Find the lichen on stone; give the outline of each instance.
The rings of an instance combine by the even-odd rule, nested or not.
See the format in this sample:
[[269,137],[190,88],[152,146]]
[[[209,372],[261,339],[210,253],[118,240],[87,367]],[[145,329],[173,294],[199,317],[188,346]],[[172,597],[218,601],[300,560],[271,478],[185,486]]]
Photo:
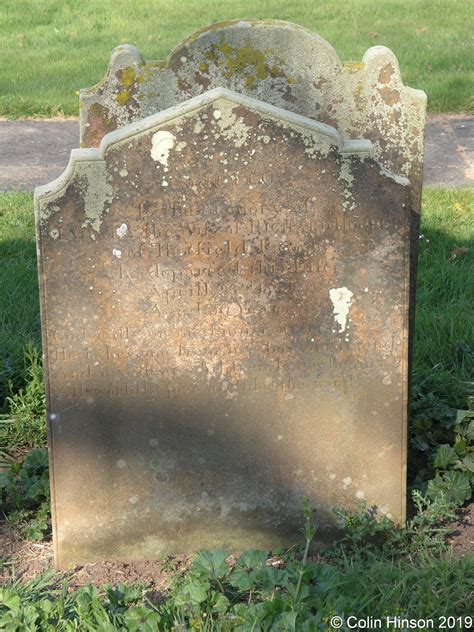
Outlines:
[[99,232],[103,219],[104,214],[109,211],[108,205],[111,201],[113,192],[112,186],[107,180],[106,165],[105,161],[100,160],[88,162],[78,162],[76,166],[76,178],[84,200],[84,221],[82,226],[92,228],[94,232]]

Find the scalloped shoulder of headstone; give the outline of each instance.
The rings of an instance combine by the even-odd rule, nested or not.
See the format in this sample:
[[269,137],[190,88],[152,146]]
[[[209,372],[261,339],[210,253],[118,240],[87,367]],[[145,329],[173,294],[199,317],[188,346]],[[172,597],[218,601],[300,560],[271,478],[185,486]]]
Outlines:
[[416,193],[421,187],[426,100],[426,94],[403,85],[397,58],[388,48],[381,46],[370,47],[360,62],[342,63],[333,47],[320,36],[294,24],[270,20],[237,20],[217,24],[198,31],[176,47],[165,61],[146,61],[134,46],[122,45],[114,50],[105,78],[97,85],[81,91],[81,147],[97,147],[105,134],[215,88],[225,88],[331,126],[346,138],[366,138],[372,141],[376,157],[388,170],[410,179]]

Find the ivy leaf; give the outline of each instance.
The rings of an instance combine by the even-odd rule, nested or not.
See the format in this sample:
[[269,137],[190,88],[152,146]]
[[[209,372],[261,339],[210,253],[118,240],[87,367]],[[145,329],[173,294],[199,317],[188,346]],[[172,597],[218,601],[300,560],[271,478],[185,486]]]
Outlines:
[[457,454],[453,447],[447,444],[443,444],[437,449],[433,465],[435,468],[442,469],[447,469],[448,466],[455,463],[457,459]]

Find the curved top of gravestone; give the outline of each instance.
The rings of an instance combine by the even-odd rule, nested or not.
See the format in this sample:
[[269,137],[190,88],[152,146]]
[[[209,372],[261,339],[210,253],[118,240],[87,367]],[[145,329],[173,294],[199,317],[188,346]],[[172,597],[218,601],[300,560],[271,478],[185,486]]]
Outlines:
[[81,119],[81,147],[97,147],[106,133],[170,107],[214,88],[223,87],[332,126],[342,135],[349,138],[367,138],[373,142],[377,159],[389,170],[409,178],[416,194],[421,186],[426,99],[424,92],[404,86],[396,57],[388,48],[381,46],[370,47],[360,62],[342,63],[333,47],[320,36],[294,24],[271,20],[236,20],[221,23],[199,30],[177,46],[164,61],[145,61],[134,46],[122,45],[114,50],[106,75],[100,84],[80,91]]
[[[111,171],[104,168],[109,150],[131,142],[136,137],[152,136],[151,155],[159,167],[162,161],[156,141],[160,133],[164,138],[166,156],[172,148],[191,144],[188,131],[185,141],[180,141],[167,130],[169,125],[179,126],[181,121],[197,116],[211,106],[217,129],[216,133],[221,134],[238,148],[243,144],[250,145],[248,161],[252,160],[257,146],[271,141],[270,137],[259,132],[257,122],[261,120],[274,121],[279,128],[297,131],[302,137],[308,153],[311,157],[326,156],[332,151],[339,156],[341,176],[349,188],[353,180],[351,159],[357,157],[361,160],[374,159],[374,145],[366,139],[347,140],[335,128],[225,88],[217,88],[138,121],[133,122],[105,135],[102,140],[99,148],[86,148],[73,150],[67,167],[63,174],[49,184],[35,188],[35,198],[39,228],[45,227],[59,208],[58,203],[72,183],[84,192],[84,225],[90,227],[93,232],[99,232],[103,216],[107,211],[113,191],[111,184],[113,174],[119,170],[117,166]],[[409,179],[389,172],[373,160],[379,174],[404,186],[409,186]],[[244,112],[252,112],[258,116],[252,118],[255,138],[251,141],[249,124],[245,122]],[[198,138],[204,123],[198,122],[194,128],[194,137]],[[204,113],[204,121],[209,116]],[[154,133],[166,128],[164,132]]]

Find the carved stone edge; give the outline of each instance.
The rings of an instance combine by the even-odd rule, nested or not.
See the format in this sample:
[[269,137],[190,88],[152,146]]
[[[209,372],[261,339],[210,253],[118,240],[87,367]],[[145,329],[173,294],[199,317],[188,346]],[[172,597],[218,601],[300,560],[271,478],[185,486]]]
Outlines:
[[[329,138],[338,146],[341,153],[349,155],[355,154],[373,158],[373,145],[371,141],[364,139],[346,139],[333,127],[283,109],[273,106],[261,101],[224,88],[215,88],[203,94],[138,121],[124,126],[105,135],[102,140],[99,148],[72,149],[66,169],[58,178],[47,184],[35,188],[35,207],[38,212],[40,202],[56,197],[68,186],[74,175],[76,164],[80,162],[90,162],[103,160],[108,149],[115,144],[179,117],[193,112],[220,99],[225,99],[275,119],[282,120],[295,126],[307,129]],[[390,171],[379,165],[382,173],[405,187],[409,185],[409,180]]]

